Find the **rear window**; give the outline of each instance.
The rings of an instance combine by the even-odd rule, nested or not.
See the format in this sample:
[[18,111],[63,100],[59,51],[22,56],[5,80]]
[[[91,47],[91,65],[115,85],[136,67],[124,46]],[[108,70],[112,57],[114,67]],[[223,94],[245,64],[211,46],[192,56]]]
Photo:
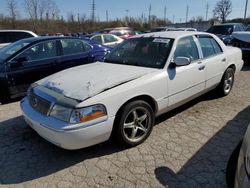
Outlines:
[[21,39],[32,37],[34,36],[30,34],[25,32],[0,32],[0,43],[12,43],[17,41]]
[[210,33],[217,34],[228,35],[232,33],[234,29],[233,25],[216,25],[218,26],[213,26],[206,31]]

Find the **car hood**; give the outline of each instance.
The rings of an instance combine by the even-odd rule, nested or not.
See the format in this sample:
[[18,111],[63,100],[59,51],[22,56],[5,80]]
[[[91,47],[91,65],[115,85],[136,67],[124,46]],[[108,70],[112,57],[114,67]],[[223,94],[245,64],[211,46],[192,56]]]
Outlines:
[[250,42],[250,32],[233,32],[232,35],[233,37],[239,40],[247,42]]
[[62,71],[38,81],[37,84],[41,85],[47,88],[65,96],[71,98],[82,101],[86,99],[96,95],[104,91],[138,78],[152,72],[157,70],[157,69],[141,67],[136,66],[122,65],[107,63],[96,62],[91,64],[84,65],[72,68]]

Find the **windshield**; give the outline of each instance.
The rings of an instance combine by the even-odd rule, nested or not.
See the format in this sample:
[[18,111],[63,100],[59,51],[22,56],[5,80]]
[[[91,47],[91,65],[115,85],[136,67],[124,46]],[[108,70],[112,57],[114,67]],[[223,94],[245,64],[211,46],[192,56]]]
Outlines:
[[221,25],[219,26],[214,26],[208,29],[207,32],[215,34],[229,35],[230,34],[233,32],[233,25]]
[[173,43],[173,39],[163,38],[159,38],[149,37],[145,38],[141,37],[142,38],[131,38],[126,40],[114,49],[105,57],[104,62],[110,63],[121,64],[146,67],[155,68],[163,68],[165,64],[171,49]]
[[10,44],[6,46],[1,49],[0,50],[0,59],[6,59],[8,58],[22,48],[30,44],[31,43],[25,40],[21,40],[19,41],[18,41],[14,43]]

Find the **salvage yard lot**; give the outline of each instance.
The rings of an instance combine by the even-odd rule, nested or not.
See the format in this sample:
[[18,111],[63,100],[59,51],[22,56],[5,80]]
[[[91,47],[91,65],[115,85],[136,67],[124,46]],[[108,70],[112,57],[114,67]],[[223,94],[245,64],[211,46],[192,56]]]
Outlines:
[[150,137],[142,144],[136,147],[127,149],[113,144],[112,142],[103,143],[92,147],[74,151],[69,151],[61,149],[46,141],[29,128],[22,118],[19,106],[19,102],[14,102],[0,106],[0,187],[164,187],[167,185],[170,187],[226,187],[225,175],[227,162],[231,153],[243,136],[247,126],[250,122],[250,66],[244,68],[236,77],[235,84],[233,89],[229,96],[223,98],[219,98],[213,93],[209,93],[169,113],[157,118],[157,122]]

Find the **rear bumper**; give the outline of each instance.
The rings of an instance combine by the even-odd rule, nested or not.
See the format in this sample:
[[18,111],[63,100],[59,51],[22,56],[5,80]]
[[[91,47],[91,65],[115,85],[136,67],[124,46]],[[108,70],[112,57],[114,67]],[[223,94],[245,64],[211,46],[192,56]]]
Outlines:
[[56,119],[52,117],[43,115],[32,108],[29,104],[28,100],[25,97],[20,104],[23,116],[28,125],[33,129],[42,137],[52,143],[62,148],[71,150],[83,148],[100,143],[108,140],[111,134],[114,120],[114,117],[109,118],[105,121],[89,126],[81,128],[80,124],[78,129],[70,130],[65,130],[67,123]]

